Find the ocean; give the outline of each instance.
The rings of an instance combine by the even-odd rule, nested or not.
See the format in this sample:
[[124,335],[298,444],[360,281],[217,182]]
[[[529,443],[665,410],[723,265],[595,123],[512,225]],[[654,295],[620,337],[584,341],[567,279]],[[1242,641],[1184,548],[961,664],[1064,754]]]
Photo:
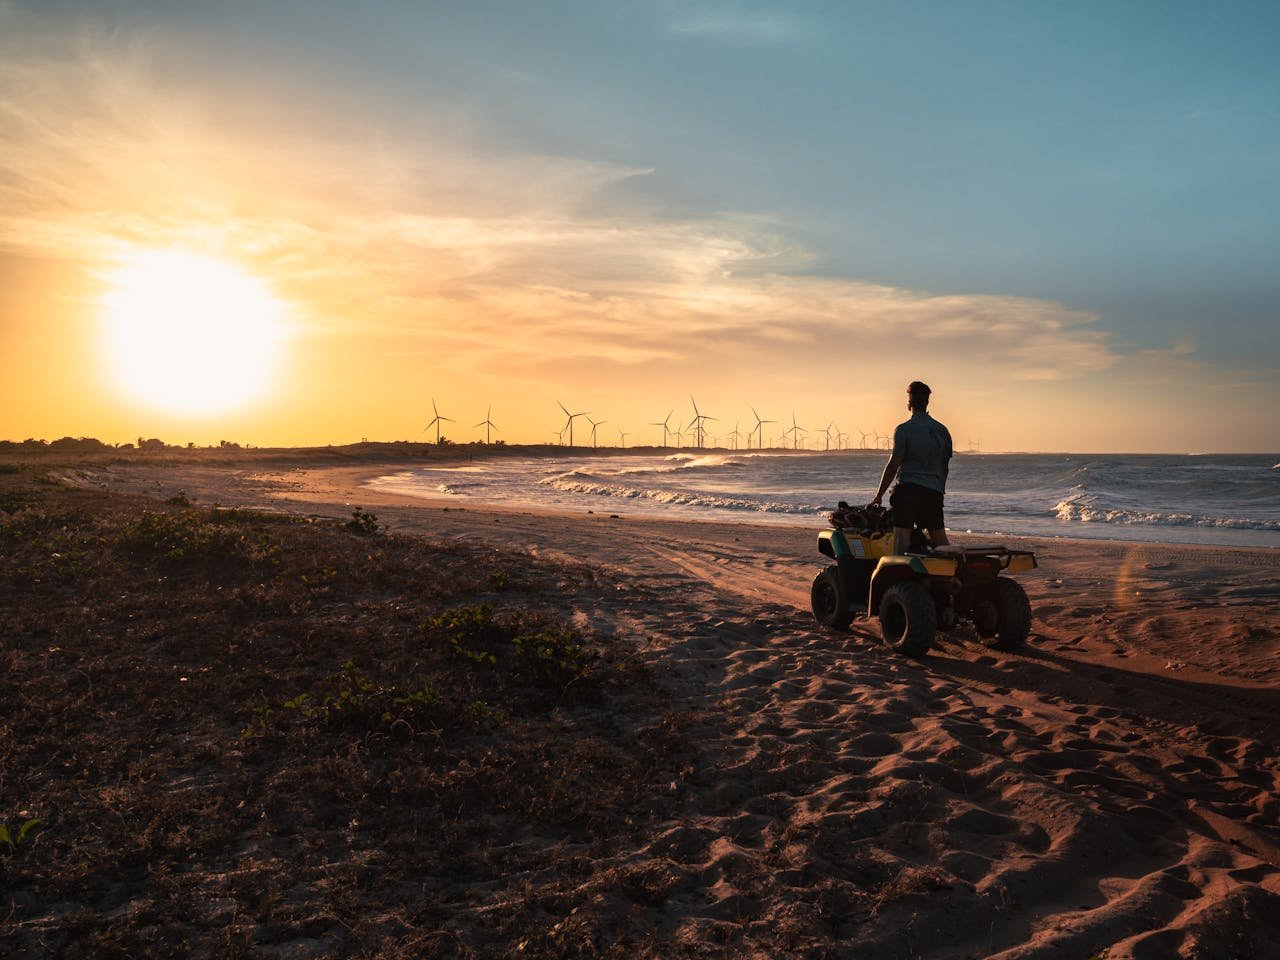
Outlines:
[[[1089,538],[1280,548],[1280,455],[1127,455],[962,453],[953,458],[946,499],[947,525],[951,531],[990,535]],[[868,451],[829,453],[686,451],[496,458],[416,468],[374,479],[370,485],[403,494],[457,499],[459,506],[493,504],[674,519],[714,520],[821,527],[839,499],[859,505],[873,497],[888,454]]]

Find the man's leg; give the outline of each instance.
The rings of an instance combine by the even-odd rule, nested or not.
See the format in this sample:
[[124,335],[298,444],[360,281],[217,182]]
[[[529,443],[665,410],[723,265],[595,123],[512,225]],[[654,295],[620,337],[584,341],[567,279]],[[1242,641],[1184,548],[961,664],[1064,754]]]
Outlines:
[[908,528],[894,526],[894,553],[898,555],[904,554],[910,545],[912,529]]
[[930,529],[927,531],[931,542],[935,547],[941,547],[950,545],[945,529],[940,527],[936,529]]

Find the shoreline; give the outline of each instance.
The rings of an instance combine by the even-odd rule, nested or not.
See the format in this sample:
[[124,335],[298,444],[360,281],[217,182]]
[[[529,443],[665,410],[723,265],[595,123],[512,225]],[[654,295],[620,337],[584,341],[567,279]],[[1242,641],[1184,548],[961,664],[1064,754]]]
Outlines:
[[[657,509],[628,509],[629,504],[647,501],[602,497],[598,508],[543,505],[531,501],[513,502],[469,500],[468,495],[396,494],[364,486],[375,479],[435,466],[455,468],[469,462],[517,459],[565,460],[574,458],[601,459],[616,457],[727,456],[762,453],[768,456],[825,456],[830,452],[776,448],[759,451],[651,447],[599,448],[552,445],[437,445],[400,442],[355,444],[342,447],[290,448],[167,448],[161,451],[111,450],[82,454],[44,450],[36,453],[0,451],[0,462],[54,469],[63,468],[146,473],[170,470],[194,475],[202,471],[240,471],[287,485],[293,472],[314,477],[323,472],[346,478],[346,499],[477,510],[571,516],[599,512],[626,514],[629,519],[668,522],[745,524],[782,528],[810,527],[802,514],[760,513],[760,517],[788,517],[784,519],[757,519],[754,511],[743,511],[743,518],[705,516],[669,517],[658,515]],[[1280,551],[1280,543],[1215,542],[1214,537],[1228,536],[1235,523],[1147,525],[1112,524],[1075,521],[1076,529],[1060,534],[1046,529],[1021,532],[968,532],[972,527],[961,514],[948,532],[953,536],[987,538],[994,537],[1030,541],[1124,544],[1193,548]],[[1277,531],[1246,526],[1237,528],[1247,536],[1273,536]],[[883,456],[884,450],[840,451],[855,457]],[[1108,454],[1099,456],[1175,456],[1163,454]],[[826,513],[813,515],[814,527],[823,523]],[[341,492],[329,481],[324,482],[332,496]],[[1181,530],[1199,531],[1200,536],[1178,535]],[[1052,523],[1047,514],[1030,523]],[[1016,452],[982,456],[1023,456]],[[1070,457],[1088,457],[1094,454],[1061,454]],[[1269,454],[1249,454],[1240,456],[1280,456]],[[1131,528],[1138,535],[1121,535]]]
[[[624,504],[605,503],[604,508],[571,510],[529,503],[513,504],[473,501],[448,495],[435,496],[400,493],[370,486],[372,480],[423,465],[414,460],[390,460],[386,462],[338,465],[327,462],[292,462],[282,468],[269,457],[266,462],[234,460],[225,464],[186,461],[155,463],[133,460],[101,464],[90,461],[76,468],[63,461],[51,472],[76,485],[140,492],[170,490],[166,495],[183,493],[211,503],[229,495],[228,478],[236,479],[236,485],[281,500],[315,500],[353,507],[398,506],[448,511],[572,518],[619,515],[631,523],[726,527],[816,533],[826,525],[825,516],[815,516],[812,523],[753,522],[749,519],[664,516],[627,512]],[[1163,539],[1133,539],[1117,537],[969,532],[949,527],[948,535],[971,543],[996,537],[1026,543],[1077,545],[1113,552],[1117,550],[1148,550],[1196,552],[1236,551],[1276,559],[1280,547],[1234,544],[1219,544]],[[170,471],[187,482],[161,480]]]

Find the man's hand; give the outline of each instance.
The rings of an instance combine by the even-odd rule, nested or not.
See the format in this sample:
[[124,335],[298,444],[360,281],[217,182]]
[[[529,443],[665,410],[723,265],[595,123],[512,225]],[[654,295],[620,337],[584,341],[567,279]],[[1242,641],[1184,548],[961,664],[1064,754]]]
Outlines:
[[871,503],[879,507],[883,496],[897,474],[902,461],[901,457],[891,455],[891,456],[884,469],[877,494]]

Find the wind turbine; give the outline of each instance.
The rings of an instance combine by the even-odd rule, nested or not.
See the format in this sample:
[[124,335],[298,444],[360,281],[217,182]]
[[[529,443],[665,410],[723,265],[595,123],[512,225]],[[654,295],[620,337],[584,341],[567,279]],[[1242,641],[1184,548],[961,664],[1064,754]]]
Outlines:
[[590,412],[583,412],[571,413],[563,404],[557,401],[558,404],[567,417],[566,426],[569,436],[569,447],[573,448],[573,422],[576,417],[585,416]]
[[865,442],[868,436],[874,436],[874,434],[869,432],[863,432],[860,428],[856,428],[860,435],[860,449],[868,449]]
[[625,442],[626,438],[631,433],[622,431],[620,427],[618,430],[620,437],[620,443],[622,448],[625,449],[626,445]]
[[592,447],[595,448],[597,444],[597,428],[602,425],[608,422],[607,420],[597,421],[592,421],[588,415],[588,422],[592,424],[591,435]]
[[491,420],[491,403],[486,411],[486,419],[475,425],[475,427],[484,426],[486,427],[486,445],[490,445],[490,429],[499,429]]
[[684,435],[678,427],[670,432],[677,438],[677,449],[682,449]]
[[663,435],[662,446],[665,447],[668,445],[668,425],[670,416],[674,414],[674,410],[672,409],[664,419],[664,421],[651,423],[648,425],[661,426],[663,430]]
[[739,427],[741,422],[736,420],[734,430],[730,432],[727,436],[733,439],[733,448],[736,452],[738,448],[739,441],[742,436]]
[[434,398],[432,398],[433,418],[424,428],[424,432],[435,426],[437,435],[436,440],[437,445],[441,443],[440,428],[441,422],[454,422],[452,418],[443,417],[439,413]]
[[794,412],[792,426],[787,430],[783,434],[784,439],[788,433],[792,434],[793,438],[793,448],[798,450],[799,436],[804,429],[797,424]]
[[835,425],[833,420],[824,428],[825,446],[825,452],[830,452],[831,433],[832,427]]
[[843,449],[843,442],[846,436],[832,420],[832,425],[834,426],[836,437],[837,450]]
[[701,414],[692,395],[691,400],[695,415],[689,426],[695,430],[695,444],[700,450],[704,445],[704,432],[703,421],[712,420],[716,420],[716,418]]
[[[773,423],[777,421],[762,419],[753,406],[752,411],[756,421],[756,425],[751,432],[758,433],[758,441],[759,449],[763,449],[764,442],[763,425],[767,423]],[[749,432],[748,439],[751,436]]]

